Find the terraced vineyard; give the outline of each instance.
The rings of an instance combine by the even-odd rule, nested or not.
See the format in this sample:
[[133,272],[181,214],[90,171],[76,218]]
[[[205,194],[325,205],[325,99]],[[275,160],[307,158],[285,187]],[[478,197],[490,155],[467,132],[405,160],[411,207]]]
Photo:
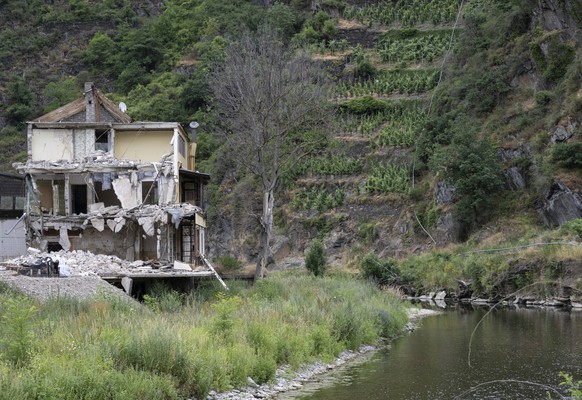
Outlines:
[[[310,46],[314,56],[331,55],[345,58],[344,70],[339,77],[334,100],[341,105],[342,128],[338,139],[342,144],[328,151],[335,155],[309,160],[294,172],[295,179],[308,178],[311,186],[294,192],[292,203],[295,210],[317,211],[321,215],[309,224],[323,224],[322,220],[330,211],[355,210],[354,205],[365,205],[366,212],[373,215],[372,205],[385,208],[376,214],[381,218],[388,214],[399,216],[387,208],[393,200],[409,194],[411,187],[412,160],[416,141],[427,118],[428,105],[432,92],[438,83],[442,61],[450,46],[454,44],[459,31],[453,29],[461,0],[385,0],[372,4],[363,5],[350,2],[343,12],[338,38]],[[354,231],[358,233],[360,225],[367,221],[354,221]],[[396,220],[386,221],[386,226],[394,226]],[[359,37],[362,42],[354,44],[353,37]],[[346,184],[346,177],[353,178]]]

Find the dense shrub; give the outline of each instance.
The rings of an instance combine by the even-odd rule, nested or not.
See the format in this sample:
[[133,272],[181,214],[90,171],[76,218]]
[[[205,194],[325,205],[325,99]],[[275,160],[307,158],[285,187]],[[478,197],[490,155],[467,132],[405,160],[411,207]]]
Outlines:
[[377,69],[369,60],[365,59],[358,63],[354,70],[354,77],[360,79],[372,79],[377,73]]
[[214,262],[218,264],[221,268],[222,271],[232,271],[239,270],[243,268],[243,264],[238,258],[230,256],[221,256],[213,259]]
[[575,142],[573,143],[557,143],[553,149],[551,158],[553,162],[559,166],[566,168],[582,168],[582,142]]
[[347,101],[341,104],[340,108],[342,111],[360,115],[361,114],[373,114],[382,111],[387,108],[387,103],[372,96],[368,95],[362,97]]
[[563,225],[564,229],[573,233],[577,235],[582,241],[582,218],[579,218],[572,220]]
[[535,97],[535,101],[538,106],[542,107],[549,104],[552,101],[553,97],[552,93],[548,91],[541,90],[541,91],[536,92]]
[[307,270],[316,276],[320,276],[324,275],[327,266],[326,261],[325,249],[321,240],[315,239],[311,244],[309,248],[305,259],[305,263]]
[[400,282],[399,269],[396,260],[390,259],[381,260],[378,256],[370,252],[363,257],[360,263],[360,271],[365,278],[372,279],[380,284],[394,285]]
[[[532,57],[542,72],[543,78],[550,83],[557,83],[566,73],[570,64],[575,60],[576,52],[573,46],[562,42],[559,34],[555,33],[541,39],[540,41],[531,43],[530,45]],[[545,46],[545,51],[541,49]]]

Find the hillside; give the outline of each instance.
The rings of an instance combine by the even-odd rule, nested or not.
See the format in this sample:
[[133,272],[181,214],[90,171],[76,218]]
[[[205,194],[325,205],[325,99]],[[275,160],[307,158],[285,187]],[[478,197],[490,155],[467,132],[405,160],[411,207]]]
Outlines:
[[493,0],[336,1],[328,0],[270,2],[201,0],[153,2],[111,1],[24,1],[0,2],[0,71],[0,149],[0,163],[4,169],[24,155],[23,121],[75,98],[83,81],[93,80],[116,100],[124,100],[133,119],[201,121],[199,136],[199,168],[211,173],[214,179],[209,187],[210,256],[236,259],[245,264],[255,263],[258,252],[258,216],[261,203],[252,177],[234,169],[213,138],[208,102],[207,75],[232,35],[244,24],[253,28],[265,22],[273,23],[291,42],[308,46],[314,59],[324,61],[337,83],[333,101],[338,109],[339,134],[317,155],[290,173],[277,196],[275,256],[278,266],[301,265],[304,251],[313,238],[321,237],[333,264],[354,266],[369,250],[383,257],[405,257],[460,241],[494,244],[563,224],[582,215],[581,141],[582,81],[581,49],[582,6],[574,0],[507,1]]

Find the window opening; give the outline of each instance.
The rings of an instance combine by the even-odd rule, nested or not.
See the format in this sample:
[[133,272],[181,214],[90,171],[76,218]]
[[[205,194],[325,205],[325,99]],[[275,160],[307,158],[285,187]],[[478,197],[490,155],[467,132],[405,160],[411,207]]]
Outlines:
[[109,130],[96,130],[95,133],[95,150],[100,150],[105,152],[109,152],[110,150],[109,139]]
[[180,238],[180,242],[178,248],[178,252],[177,257],[179,260],[193,264],[195,264],[198,255],[197,248],[197,244],[199,240],[198,235],[198,231],[193,223],[189,222],[188,223],[181,225],[179,230]]
[[73,214],[87,214],[87,185],[71,185],[72,199],[72,210]]
[[186,146],[184,138],[180,135],[178,135],[178,150],[180,154],[182,157],[186,157]]
[[[145,204],[152,204],[154,205],[159,204],[159,197],[157,181],[142,181],[142,202]],[[149,192],[149,197],[148,195]]]

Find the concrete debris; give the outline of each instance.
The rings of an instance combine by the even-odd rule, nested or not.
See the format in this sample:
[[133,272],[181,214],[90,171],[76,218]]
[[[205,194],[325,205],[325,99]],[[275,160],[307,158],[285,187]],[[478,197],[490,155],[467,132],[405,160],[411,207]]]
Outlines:
[[67,251],[70,249],[71,245],[68,235],[67,229],[62,227],[59,231],[59,243],[62,247],[63,249]]
[[[90,170],[95,171],[101,170],[104,174],[95,177],[95,182],[103,182],[103,189],[106,190],[110,188],[112,179],[111,172],[115,170],[124,169],[136,169],[146,167],[151,167],[151,163],[142,163],[131,160],[116,159],[111,155],[102,151],[96,151],[79,161],[62,160],[54,161],[29,161],[26,163],[15,163],[14,166],[19,172],[23,171],[30,172],[47,172],[51,173],[55,171],[64,172],[86,172]],[[171,165],[171,161],[166,162]]]
[[49,253],[43,252],[38,252],[37,249],[33,249],[27,254],[7,261],[1,264],[11,269],[15,269],[23,265],[29,265],[33,264],[40,258],[50,257],[54,260],[59,260],[59,265],[64,266],[67,276],[125,276],[135,274],[158,274],[165,273],[180,274],[190,272],[206,272],[206,268],[198,267],[194,270],[178,269],[173,269],[171,264],[162,264],[158,261],[142,261],[142,260],[131,262],[111,255],[95,254],[91,252],[78,250],[53,252]]
[[88,219],[93,227],[100,232],[102,232],[104,229],[104,219],[101,217],[94,217]]
[[188,263],[186,263],[178,261],[174,261],[173,266],[175,270],[178,270],[191,271],[192,269]]
[[[135,186],[127,175],[116,179],[112,182],[114,191],[117,197],[121,203],[122,208],[130,209],[139,206],[133,188]],[[137,176],[133,173],[131,177],[135,176],[137,181]]]

